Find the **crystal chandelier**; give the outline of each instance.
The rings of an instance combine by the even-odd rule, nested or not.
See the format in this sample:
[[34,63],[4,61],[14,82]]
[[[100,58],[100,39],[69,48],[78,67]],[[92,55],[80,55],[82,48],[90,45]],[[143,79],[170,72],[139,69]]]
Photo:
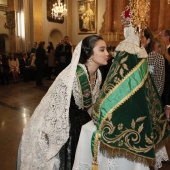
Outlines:
[[52,18],[62,20],[60,19],[64,19],[62,18],[68,15],[67,14],[66,4],[64,4],[59,0],[58,1],[58,2],[54,4],[53,3],[52,11],[51,15],[52,13]]

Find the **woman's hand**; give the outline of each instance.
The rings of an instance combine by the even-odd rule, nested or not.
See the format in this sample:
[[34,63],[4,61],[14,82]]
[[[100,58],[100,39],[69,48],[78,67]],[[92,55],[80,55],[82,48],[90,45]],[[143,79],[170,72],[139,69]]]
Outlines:
[[170,122],[170,105],[166,105],[165,108],[166,117],[168,122]]

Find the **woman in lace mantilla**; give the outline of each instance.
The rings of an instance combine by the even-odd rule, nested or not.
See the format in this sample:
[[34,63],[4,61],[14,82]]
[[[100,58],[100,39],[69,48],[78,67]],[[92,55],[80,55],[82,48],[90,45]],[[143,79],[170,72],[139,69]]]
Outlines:
[[23,132],[22,138],[19,150],[18,163],[18,169],[25,170],[38,170],[36,169],[45,170],[67,170],[72,169],[76,147],[78,142],[81,126],[91,120],[91,107],[97,98],[101,82],[101,74],[98,67],[107,64],[108,57],[108,53],[106,48],[106,44],[102,38],[96,35],[92,35],[87,37],[81,42],[77,46],[74,51],[71,63],[66,69],[61,72],[47,92],[34,112]]

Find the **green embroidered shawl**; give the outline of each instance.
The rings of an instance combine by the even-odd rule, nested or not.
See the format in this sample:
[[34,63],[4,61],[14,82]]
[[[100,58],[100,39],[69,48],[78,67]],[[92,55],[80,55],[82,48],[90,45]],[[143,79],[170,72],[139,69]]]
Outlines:
[[126,53],[128,52],[118,52],[113,63],[112,64],[102,89],[100,95],[95,104],[92,113],[94,121],[97,122],[97,130],[93,133],[92,142],[92,149],[94,157],[94,163],[97,163],[97,159],[98,141],[100,141],[100,148],[102,152],[107,153],[111,157],[124,157],[132,161],[137,162],[143,163],[146,165],[154,165],[155,161],[155,154],[157,149],[164,145],[165,139],[169,136],[170,132],[160,98],[148,70],[148,66],[145,59],[137,58],[137,55]]
[[87,74],[81,66],[82,65],[78,65],[77,68],[76,73],[80,88],[81,88],[82,97],[82,101],[83,109],[87,109],[91,107],[92,105],[92,93],[90,84],[89,79]]

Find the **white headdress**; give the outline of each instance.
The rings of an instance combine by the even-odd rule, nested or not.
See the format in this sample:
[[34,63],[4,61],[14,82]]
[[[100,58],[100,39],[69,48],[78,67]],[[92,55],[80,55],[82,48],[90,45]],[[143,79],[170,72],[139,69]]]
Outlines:
[[142,47],[140,47],[140,30],[146,28],[149,21],[149,20],[150,0],[129,0],[129,4],[126,6],[125,11],[124,10],[121,14],[121,19],[122,23],[124,26],[124,32],[125,40],[121,42],[120,43],[116,48],[115,50],[118,51],[125,51],[131,54],[137,54],[139,58],[145,58],[148,56],[144,48]]
[[82,42],[80,42],[75,49],[73,55],[71,63],[66,69],[62,72],[58,76],[52,85],[35,110],[24,130],[21,142],[21,170],[39,169],[44,170],[53,169],[53,165],[54,157],[59,151],[64,143],[68,140],[69,134],[69,118],[68,116],[73,83],[74,78],[76,74],[76,70],[80,55]]

